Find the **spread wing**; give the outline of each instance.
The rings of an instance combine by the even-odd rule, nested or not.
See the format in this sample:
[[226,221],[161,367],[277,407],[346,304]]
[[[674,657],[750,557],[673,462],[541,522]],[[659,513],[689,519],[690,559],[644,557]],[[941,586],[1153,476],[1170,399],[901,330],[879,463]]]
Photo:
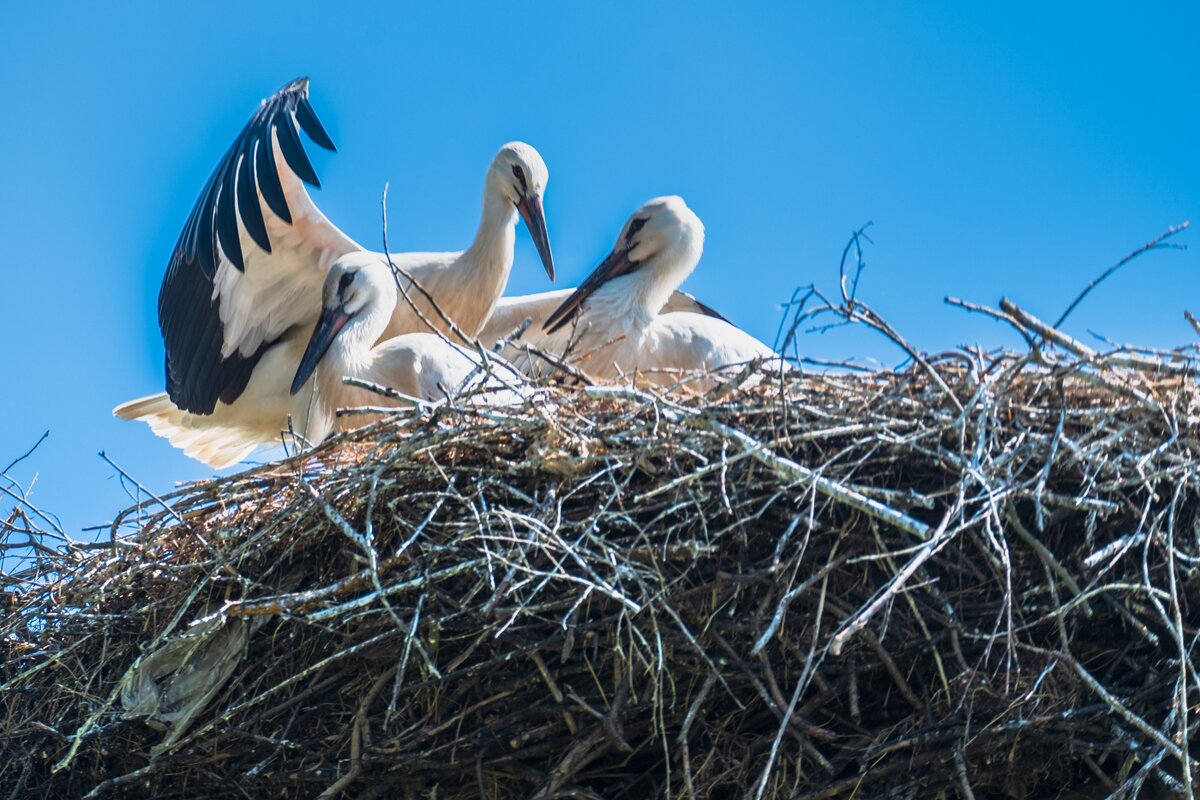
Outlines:
[[160,289],[158,315],[166,351],[166,392],[178,408],[196,414],[211,414],[218,400],[231,404],[243,392],[263,351],[293,326],[313,323],[319,314],[322,280],[337,257],[362,248],[337,228],[313,204],[303,184],[321,185],[300,141],[298,127],[322,148],[335,149],[308,100],[308,78],[299,78],[264,100],[219,162],[202,191],[180,235]]

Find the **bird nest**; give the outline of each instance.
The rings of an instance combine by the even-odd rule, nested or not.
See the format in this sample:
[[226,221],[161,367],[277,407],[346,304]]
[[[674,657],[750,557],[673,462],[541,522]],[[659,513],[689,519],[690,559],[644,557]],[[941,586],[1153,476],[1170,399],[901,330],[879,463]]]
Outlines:
[[522,407],[444,406],[402,412],[297,456],[141,503],[114,524],[110,542],[43,547],[10,582],[3,646],[0,782],[16,797],[760,798],[1133,796],[1143,787],[1182,793],[1197,754],[1197,609],[1200,604],[1200,462],[1195,381],[1180,360],[1129,353],[1082,357],[1041,346],[1024,356],[955,351],[899,372],[762,375],[754,385],[730,383],[705,397],[629,387],[540,388]]

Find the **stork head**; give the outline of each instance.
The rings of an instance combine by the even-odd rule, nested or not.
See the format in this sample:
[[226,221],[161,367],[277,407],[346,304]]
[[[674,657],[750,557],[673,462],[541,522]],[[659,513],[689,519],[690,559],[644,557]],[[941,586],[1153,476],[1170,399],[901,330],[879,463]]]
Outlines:
[[652,199],[641,206],[625,223],[611,252],[580,286],[546,321],[544,329],[551,333],[568,322],[588,296],[605,283],[623,275],[638,274],[642,279],[638,291],[650,313],[657,313],[670,296],[683,282],[699,261],[704,241],[704,225],[679,196],[671,195]]
[[511,142],[501,147],[491,165],[489,180],[509,202],[513,204],[529,230],[547,274],[553,282],[555,276],[553,257],[549,241],[543,206],[543,196],[548,180],[548,170],[539,153],[531,146],[522,142]]
[[629,271],[647,267],[670,275],[678,280],[672,291],[689,275],[698,261],[704,240],[704,226],[698,217],[678,195],[653,198],[643,204],[626,222],[613,249],[614,254],[620,253],[629,264]]
[[332,266],[323,285],[321,313],[300,362],[291,387],[291,393],[296,394],[313,373],[339,334],[349,347],[369,348],[385,329],[396,302],[396,287],[391,268],[374,253],[356,252],[339,258]]

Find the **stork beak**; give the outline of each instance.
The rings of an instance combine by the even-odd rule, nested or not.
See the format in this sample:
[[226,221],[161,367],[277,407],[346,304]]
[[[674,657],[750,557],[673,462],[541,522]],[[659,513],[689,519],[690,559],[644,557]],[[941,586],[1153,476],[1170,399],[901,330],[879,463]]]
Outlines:
[[516,205],[517,210],[529,230],[547,274],[551,281],[555,281],[555,270],[541,198],[535,195],[523,195]]
[[322,314],[318,321],[300,362],[290,389],[291,394],[295,395],[311,376],[338,334],[352,316],[346,313],[342,304],[335,307],[323,309]]
[[552,333],[568,323],[580,306],[593,292],[609,280],[631,272],[641,266],[641,261],[635,262],[630,260],[629,256],[632,248],[617,246],[585,280],[550,316],[542,327],[548,333]]

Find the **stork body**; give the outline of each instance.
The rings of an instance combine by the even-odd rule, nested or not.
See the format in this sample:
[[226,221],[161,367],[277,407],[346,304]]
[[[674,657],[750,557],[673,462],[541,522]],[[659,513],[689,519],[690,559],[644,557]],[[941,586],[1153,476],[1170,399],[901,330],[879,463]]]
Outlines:
[[[300,129],[322,148],[335,149],[308,100],[308,79],[298,79],[263,102],[213,171],[179,237],[160,290],[158,313],[166,351],[166,392],[126,403],[113,410],[118,417],[145,420],[153,430],[213,467],[235,463],[260,444],[278,443],[290,417],[293,429],[319,442],[324,423],[310,415],[304,397],[288,391],[309,334],[321,313],[322,288],[335,260],[353,252],[383,265],[385,255],[368,253],[331,223],[311,201],[303,184],[320,185],[299,138]],[[462,253],[396,254],[391,258],[420,284],[461,331],[474,336],[502,292],[511,268],[517,215],[526,220],[548,273],[553,277],[553,264],[541,202],[548,175],[537,150],[519,142],[503,146],[490,165],[484,192],[484,217],[473,245]],[[377,331],[375,336],[430,330],[406,302]],[[439,330],[448,327],[414,288],[409,294]]]
[[302,392],[316,375],[311,414],[319,431],[340,430],[365,424],[363,416],[336,418],[336,409],[353,406],[400,406],[405,399],[386,397],[370,390],[343,383],[343,377],[352,377],[392,389],[412,399],[430,401],[455,395],[478,369],[478,354],[437,334],[409,332],[372,345],[388,325],[397,299],[396,281],[390,268],[368,254],[352,254],[336,262],[323,288],[322,311],[298,365],[289,390],[294,394]]
[[[675,384],[683,373],[709,373],[753,360],[777,358],[771,348],[723,319],[690,311],[663,313],[678,288],[695,267],[703,250],[704,227],[680,197],[670,196],[647,201],[626,223],[614,248],[594,272],[549,315],[541,329],[524,340],[535,347],[567,361],[595,380],[617,382],[639,373],[654,384]],[[507,353],[517,365],[531,374],[548,374],[554,368],[535,356],[512,346]],[[695,377],[688,385],[703,390],[719,382],[713,375]]]
[[[569,288],[533,294],[501,297],[477,338],[484,346],[490,348],[503,338],[512,334],[527,318],[531,323],[522,334],[510,340],[514,344],[524,341],[535,342],[544,339],[541,329],[548,318],[576,289]],[[722,314],[685,292],[676,289],[670,296],[661,310],[661,314],[687,312],[724,320]]]

